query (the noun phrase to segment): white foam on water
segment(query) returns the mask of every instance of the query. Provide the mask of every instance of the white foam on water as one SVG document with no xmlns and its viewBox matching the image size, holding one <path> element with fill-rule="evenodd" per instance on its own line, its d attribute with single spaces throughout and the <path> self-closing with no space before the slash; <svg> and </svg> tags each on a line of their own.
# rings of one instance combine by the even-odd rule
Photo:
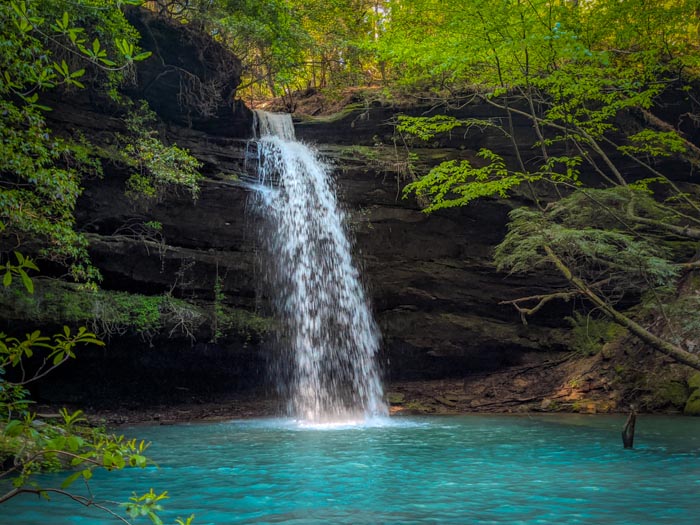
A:
<svg viewBox="0 0 700 525">
<path fill-rule="evenodd" d="M 278 418 L 243 420 L 229 421 L 226 425 L 251 429 L 297 431 L 335 431 L 377 429 L 429 428 L 436 424 L 418 419 L 402 417 L 372 417 L 365 419 L 360 419 L 352 421 L 320 422 L 305 421 L 292 418 Z"/>
</svg>

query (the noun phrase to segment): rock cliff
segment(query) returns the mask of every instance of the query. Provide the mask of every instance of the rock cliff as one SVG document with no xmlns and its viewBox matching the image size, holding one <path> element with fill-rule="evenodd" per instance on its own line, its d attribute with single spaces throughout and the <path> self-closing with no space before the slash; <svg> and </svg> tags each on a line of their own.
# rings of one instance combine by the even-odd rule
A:
<svg viewBox="0 0 700 525">
<path fill-rule="evenodd" d="M 455 378 L 535 360 L 567 350 L 567 331 L 562 325 L 561 305 L 545 309 L 525 327 L 512 308 L 498 302 L 524 295 L 535 294 L 556 276 L 542 275 L 516 278 L 498 273 L 491 262 L 491 251 L 503 237 L 510 202 L 485 200 L 463 208 L 425 215 L 417 202 L 400 198 L 405 179 L 405 158 L 394 149 L 395 132 L 391 123 L 396 112 L 425 113 L 425 108 L 376 105 L 350 108 L 335 118 L 299 121 L 296 127 L 298 138 L 313 143 L 334 163 L 338 192 L 351 217 L 348 226 L 356 240 L 356 253 L 383 336 L 382 360 L 388 381 Z M 255 283 L 258 266 L 255 221 L 246 211 L 250 192 L 236 178 L 246 170 L 247 141 L 252 135 L 252 113 L 240 102 L 234 100 L 241 65 L 215 44 L 142 12 L 133 12 L 132 21 L 144 36 L 143 46 L 155 55 L 138 67 L 136 85 L 126 89 L 129 96 L 146 99 L 161 119 L 160 134 L 166 141 L 187 149 L 203 163 L 204 180 L 197 200 L 176 193 L 148 206 L 137 206 L 123 195 L 128 170 L 105 161 L 105 177 L 88 182 L 77 212 L 79 228 L 89 234 L 91 256 L 104 277 L 104 288 L 146 294 L 170 293 L 211 311 L 216 300 L 234 311 L 262 317 L 267 309 Z M 145 341 L 135 335 L 113 336 L 106 350 L 89 353 L 65 369 L 41 388 L 64 400 L 101 402 L 114 397 L 140 403 L 181 401 L 222 395 L 235 390 L 256 388 L 265 383 L 266 362 L 270 351 L 265 336 L 246 328 L 246 322 L 216 337 L 210 323 L 202 323 L 192 335 L 172 330 Z M 53 101 L 52 127 L 64 133 L 76 128 L 105 145 L 114 144 L 113 134 L 121 131 L 117 111 L 103 100 L 86 95 Z M 426 165 L 443 159 L 469 156 L 485 144 L 497 150 L 504 139 L 493 133 L 479 131 L 434 145 L 421 156 Z M 136 235 L 130 225 L 154 220 L 162 224 L 162 240 Z M 66 380 L 90 374 L 95 385 L 69 391 Z M 491 108 L 475 106 L 468 110 L 499 118 Z"/>
</svg>

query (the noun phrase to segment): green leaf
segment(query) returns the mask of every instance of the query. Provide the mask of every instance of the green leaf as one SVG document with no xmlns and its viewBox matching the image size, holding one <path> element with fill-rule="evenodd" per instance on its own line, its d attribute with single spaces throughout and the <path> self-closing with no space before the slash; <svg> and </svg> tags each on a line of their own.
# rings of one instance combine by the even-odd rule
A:
<svg viewBox="0 0 700 525">
<path fill-rule="evenodd" d="M 48 441 L 47 441 L 46 445 L 48 449 L 59 450 L 63 450 L 65 447 L 67 442 L 67 438 L 63 436 L 58 436 Z"/>
<path fill-rule="evenodd" d="M 152 51 L 146 51 L 140 53 L 133 57 L 134 62 L 135 61 L 140 61 L 144 60 L 148 58 L 152 55 Z"/>
<path fill-rule="evenodd" d="M 11 420 L 5 425 L 4 434 L 10 437 L 15 437 L 21 434 L 23 429 L 23 423 L 18 420 Z"/>
<path fill-rule="evenodd" d="M 77 452 L 84 444 L 84 440 L 78 436 L 73 435 L 66 438 L 66 442 L 68 450 L 72 452 Z"/>
<path fill-rule="evenodd" d="M 25 268 L 31 269 L 37 271 L 39 271 L 39 269 L 33 261 L 27 257 L 27 258 L 24 259 L 24 263 L 23 264 Z M 51 108 L 46 108 L 49 109 Z"/>
<path fill-rule="evenodd" d="M 65 489 L 69 487 L 71 485 L 79 478 L 83 475 L 83 471 L 77 471 L 66 478 L 61 484 L 61 489 Z"/>
<path fill-rule="evenodd" d="M 4 287 L 8 287 L 11 285 L 12 281 L 12 275 L 10 270 L 8 269 L 5 274 L 3 278 L 3 283 Z"/>
<path fill-rule="evenodd" d="M 34 285 L 32 280 L 27 274 L 24 270 L 20 269 L 18 271 L 24 285 L 26 289 L 29 294 L 33 294 L 34 292 Z"/>
<path fill-rule="evenodd" d="M 26 15 L 27 11 L 26 3 L 24 1 L 20 3 L 15 2 L 11 2 L 11 5 L 13 9 L 19 17 L 23 17 Z"/>
</svg>

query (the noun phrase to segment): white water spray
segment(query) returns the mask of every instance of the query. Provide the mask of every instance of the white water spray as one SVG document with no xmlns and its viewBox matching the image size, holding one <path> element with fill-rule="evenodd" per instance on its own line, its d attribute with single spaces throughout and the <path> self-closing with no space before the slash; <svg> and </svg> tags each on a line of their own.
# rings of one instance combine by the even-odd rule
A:
<svg viewBox="0 0 700 525">
<path fill-rule="evenodd" d="M 379 347 L 379 336 L 358 272 L 352 260 L 350 243 L 344 227 L 344 214 L 338 206 L 328 167 L 311 148 L 294 140 L 294 130 L 290 115 L 256 112 L 261 137 L 258 142 L 258 185 L 265 189 L 258 192 L 258 208 L 270 225 L 264 242 L 269 262 L 265 272 L 276 312 L 281 320 L 281 341 L 292 369 L 284 389 L 289 393 L 291 416 L 310 422 L 363 421 L 369 417 L 387 415 L 376 358 Z"/>
</svg>

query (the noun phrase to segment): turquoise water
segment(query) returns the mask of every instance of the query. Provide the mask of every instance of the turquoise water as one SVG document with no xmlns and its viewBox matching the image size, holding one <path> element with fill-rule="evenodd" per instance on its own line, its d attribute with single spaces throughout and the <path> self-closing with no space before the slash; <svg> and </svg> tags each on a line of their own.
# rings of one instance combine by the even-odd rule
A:
<svg viewBox="0 0 700 525">
<path fill-rule="evenodd" d="M 395 418 L 364 427 L 302 428 L 286 420 L 256 420 L 127 429 L 126 433 L 153 441 L 150 455 L 160 467 L 95 475 L 97 495 L 125 501 L 132 491 L 168 490 L 173 499 L 167 501 L 166 523 L 195 512 L 195 524 L 468 524 L 700 524 L 700 419 L 641 417 L 637 422 L 636 450 L 622 450 L 620 435 L 622 417 L 556 415 L 544 417 L 493 417 Z M 83 511 L 74 504 L 55 498 L 50 504 L 25 495 L 0 507 L 0 523 L 16 525 L 116 523 L 97 511 Z"/>
</svg>

